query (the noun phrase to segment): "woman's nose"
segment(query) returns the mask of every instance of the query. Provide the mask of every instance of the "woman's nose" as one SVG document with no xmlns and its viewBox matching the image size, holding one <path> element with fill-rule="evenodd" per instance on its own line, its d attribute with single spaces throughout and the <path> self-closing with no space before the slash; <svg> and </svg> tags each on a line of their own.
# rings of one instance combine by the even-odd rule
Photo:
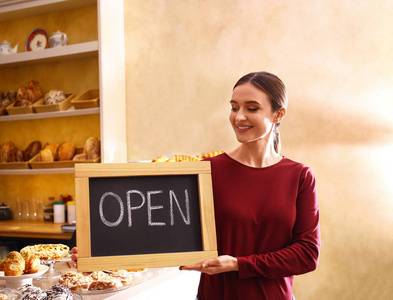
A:
<svg viewBox="0 0 393 300">
<path fill-rule="evenodd" d="M 246 115 L 243 109 L 239 109 L 237 112 L 235 119 L 239 121 L 241 120 L 245 120 L 246 119 Z"/>
</svg>

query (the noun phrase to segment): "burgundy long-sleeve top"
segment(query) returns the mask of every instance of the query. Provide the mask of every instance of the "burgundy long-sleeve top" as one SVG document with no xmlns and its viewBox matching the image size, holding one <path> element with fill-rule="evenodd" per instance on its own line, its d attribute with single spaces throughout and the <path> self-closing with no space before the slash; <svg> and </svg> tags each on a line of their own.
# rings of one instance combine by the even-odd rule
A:
<svg viewBox="0 0 393 300">
<path fill-rule="evenodd" d="M 244 165 L 234 160 L 225 153 L 210 159 L 211 165 L 218 251 L 218 255 L 231 255 L 238 259 L 239 271 L 212 275 L 201 274 L 198 295 L 198 300 L 233 300 L 237 299 L 258 300 L 266 299 L 271 300 L 290 300 L 293 292 L 293 276 L 315 270 L 317 266 L 320 248 L 319 209 L 316 190 L 315 179 L 309 167 L 291 160 L 284 157 L 279 163 L 265 168 L 255 168 Z"/>
</svg>

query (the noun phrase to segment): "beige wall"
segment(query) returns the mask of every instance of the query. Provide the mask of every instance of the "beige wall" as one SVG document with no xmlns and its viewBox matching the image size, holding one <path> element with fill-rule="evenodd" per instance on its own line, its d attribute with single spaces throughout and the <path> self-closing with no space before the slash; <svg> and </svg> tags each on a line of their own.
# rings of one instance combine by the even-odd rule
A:
<svg viewBox="0 0 393 300">
<path fill-rule="evenodd" d="M 253 0 L 221 1 L 125 0 L 128 155 L 129 161 L 151 159 L 161 154 L 195 154 L 215 150 L 229 150 L 237 145 L 227 119 L 232 86 L 239 77 L 251 71 L 266 70 L 278 74 L 287 85 L 289 92 L 289 106 L 288 115 L 281 128 L 284 155 L 311 166 L 317 178 L 321 217 L 323 245 L 319 268 L 313 273 L 297 277 L 295 281 L 295 295 L 299 299 L 391 299 L 393 292 L 393 254 L 393 190 L 388 177 L 393 166 L 393 114 L 393 83 L 392 70 L 393 44 L 393 22 L 389 21 L 393 11 L 391 0 L 382 0 L 377 3 L 361 1 L 293 1 Z"/>
</svg>

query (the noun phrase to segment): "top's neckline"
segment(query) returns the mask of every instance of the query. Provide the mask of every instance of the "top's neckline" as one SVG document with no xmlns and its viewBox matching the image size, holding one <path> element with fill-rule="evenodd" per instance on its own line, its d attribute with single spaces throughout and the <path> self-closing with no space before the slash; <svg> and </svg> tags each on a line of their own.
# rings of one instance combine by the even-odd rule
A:
<svg viewBox="0 0 393 300">
<path fill-rule="evenodd" d="M 281 160 L 274 164 L 264 167 L 258 168 L 260 167 L 253 167 L 242 163 L 233 158 L 226 153 L 223 153 L 227 158 L 236 163 L 244 167 L 256 170 L 264 170 L 272 168 L 277 166 L 283 163 L 284 160 L 286 159 L 285 156 L 282 156 Z"/>
</svg>

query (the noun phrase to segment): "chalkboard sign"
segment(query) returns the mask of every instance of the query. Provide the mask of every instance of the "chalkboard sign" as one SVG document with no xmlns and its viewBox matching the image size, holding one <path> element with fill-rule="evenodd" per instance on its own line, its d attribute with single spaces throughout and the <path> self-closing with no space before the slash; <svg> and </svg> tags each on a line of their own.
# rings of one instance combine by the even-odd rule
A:
<svg viewBox="0 0 393 300">
<path fill-rule="evenodd" d="M 210 162 L 179 162 L 175 163 L 140 163 L 118 164 L 76 164 L 75 169 L 77 221 L 78 271 L 91 271 L 95 270 L 174 266 L 192 264 L 217 256 L 210 166 Z"/>
</svg>

